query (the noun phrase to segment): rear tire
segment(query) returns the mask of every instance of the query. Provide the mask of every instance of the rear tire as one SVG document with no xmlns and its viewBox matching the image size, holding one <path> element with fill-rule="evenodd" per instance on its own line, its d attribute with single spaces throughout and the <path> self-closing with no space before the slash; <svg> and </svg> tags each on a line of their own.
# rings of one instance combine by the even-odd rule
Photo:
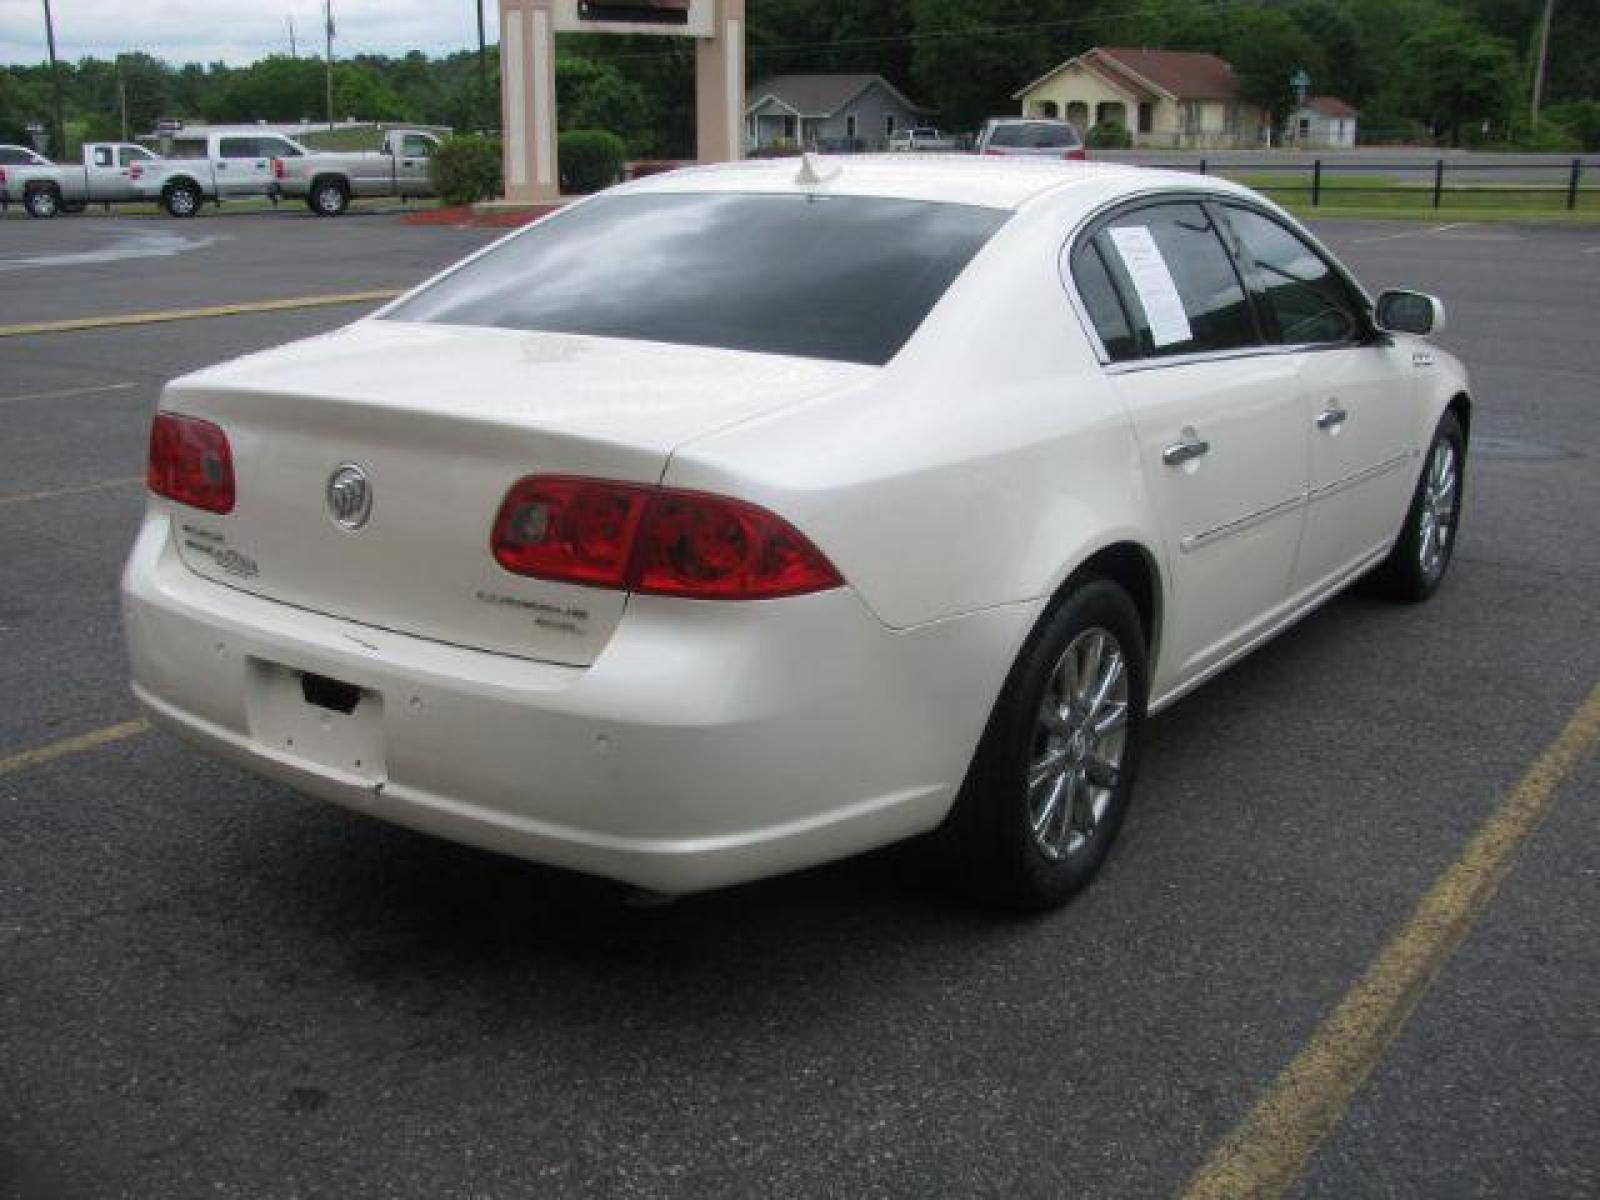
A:
<svg viewBox="0 0 1600 1200">
<path fill-rule="evenodd" d="M 168 186 L 162 193 L 162 204 L 169 216 L 176 218 L 193 218 L 199 210 L 203 201 L 203 197 L 198 187 L 191 182 L 181 181 Z"/>
<path fill-rule="evenodd" d="M 54 186 L 44 186 L 31 189 L 24 196 L 24 206 L 30 217 L 37 219 L 51 219 L 58 215 L 63 208 L 59 191 Z"/>
<path fill-rule="evenodd" d="M 1398 539 L 1376 576 L 1381 587 L 1391 598 L 1411 604 L 1426 600 L 1438 589 L 1449 567 L 1459 530 L 1463 496 L 1466 442 L 1457 414 L 1447 409 L 1438 423 Z"/>
<path fill-rule="evenodd" d="M 349 192 L 343 182 L 337 179 L 322 179 L 314 182 L 308 197 L 308 203 L 312 211 L 320 216 L 331 217 L 339 216 L 347 210 L 349 202 Z"/>
<path fill-rule="evenodd" d="M 940 834 L 944 859 L 958 886 L 984 902 L 1033 911 L 1058 906 L 1084 887 L 1100 869 L 1126 813 L 1136 774 L 1148 689 L 1147 648 L 1139 613 L 1126 591 L 1109 580 L 1091 578 L 1078 583 L 1047 613 L 1023 649 L 1000 696 L 954 808 Z"/>
</svg>

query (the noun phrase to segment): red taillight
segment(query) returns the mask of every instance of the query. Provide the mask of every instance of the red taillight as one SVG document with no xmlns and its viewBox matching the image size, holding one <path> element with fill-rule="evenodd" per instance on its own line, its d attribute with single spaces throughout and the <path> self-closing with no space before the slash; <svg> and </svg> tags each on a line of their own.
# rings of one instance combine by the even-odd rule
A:
<svg viewBox="0 0 1600 1200">
<path fill-rule="evenodd" d="M 274 177 L 281 180 L 286 177 L 286 165 L 284 160 L 280 158 L 274 158 L 272 161 L 272 168 Z"/>
<path fill-rule="evenodd" d="M 1087 157 L 1085 148 L 1080 146 L 1068 150 L 1063 156 L 1066 160 L 1081 161 L 1086 161 Z"/>
<path fill-rule="evenodd" d="M 4 185 L 7 178 L 6 173 L 3 167 L 0 167 L 0 186 Z"/>
<path fill-rule="evenodd" d="M 151 428 L 147 482 L 152 491 L 175 501 L 218 514 L 231 513 L 235 503 L 235 483 L 230 446 L 225 433 L 217 425 L 199 419 L 158 411 Z"/>
<path fill-rule="evenodd" d="M 701 493 L 566 477 L 528 477 L 511 486 L 492 528 L 492 547 L 495 558 L 507 571 L 555 581 L 698 599 L 747 600 L 793 596 L 837 587 L 843 582 L 834 567 L 805 537 L 775 514 L 741 501 Z"/>
</svg>

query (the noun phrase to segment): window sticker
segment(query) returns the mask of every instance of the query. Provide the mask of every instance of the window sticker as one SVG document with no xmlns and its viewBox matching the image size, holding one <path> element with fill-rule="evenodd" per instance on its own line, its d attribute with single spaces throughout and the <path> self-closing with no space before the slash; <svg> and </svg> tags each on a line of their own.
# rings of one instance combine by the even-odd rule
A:
<svg viewBox="0 0 1600 1200">
<path fill-rule="evenodd" d="M 1160 347 L 1191 341 L 1193 333 L 1171 273 L 1147 226 L 1143 226 L 1112 227 L 1108 232 L 1121 257 L 1147 316 L 1154 345 Z"/>
</svg>

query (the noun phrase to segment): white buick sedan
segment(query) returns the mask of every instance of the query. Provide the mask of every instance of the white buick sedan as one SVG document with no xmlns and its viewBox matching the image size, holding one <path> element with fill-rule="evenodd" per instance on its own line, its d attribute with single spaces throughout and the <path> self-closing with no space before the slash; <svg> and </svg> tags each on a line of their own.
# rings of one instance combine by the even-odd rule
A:
<svg viewBox="0 0 1600 1200">
<path fill-rule="evenodd" d="M 933 831 L 952 872 L 980 897 L 1025 907 L 1057 904 L 1094 876 L 1127 812 L 1148 715 L 1175 701 L 1355 580 L 1374 571 L 1398 599 L 1424 600 L 1445 575 L 1459 523 L 1470 407 L 1463 368 L 1423 338 L 1443 320 L 1439 302 L 1414 292 L 1369 296 L 1312 236 L 1266 199 L 1221 180 L 1114 166 L 896 157 L 753 162 L 660 175 L 577 203 L 467 259 L 374 315 L 335 332 L 193 374 L 166 387 L 151 431 L 148 508 L 122 584 L 134 690 L 150 716 L 205 748 L 306 793 L 444 837 L 673 894 L 780 873 Z"/>
</svg>

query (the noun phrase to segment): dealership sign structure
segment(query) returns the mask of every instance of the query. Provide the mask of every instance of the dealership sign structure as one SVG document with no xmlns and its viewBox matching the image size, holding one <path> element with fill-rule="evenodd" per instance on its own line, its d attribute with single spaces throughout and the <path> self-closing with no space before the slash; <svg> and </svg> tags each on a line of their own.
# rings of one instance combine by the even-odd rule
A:
<svg viewBox="0 0 1600 1200">
<path fill-rule="evenodd" d="M 703 162 L 729 161 L 742 156 L 742 115 L 745 88 L 744 73 L 745 0 L 500 0 L 502 74 L 503 158 L 506 200 L 517 203 L 546 204 L 559 200 L 555 66 L 555 34 L 569 32 L 682 36 L 696 39 L 697 158 Z"/>
</svg>

